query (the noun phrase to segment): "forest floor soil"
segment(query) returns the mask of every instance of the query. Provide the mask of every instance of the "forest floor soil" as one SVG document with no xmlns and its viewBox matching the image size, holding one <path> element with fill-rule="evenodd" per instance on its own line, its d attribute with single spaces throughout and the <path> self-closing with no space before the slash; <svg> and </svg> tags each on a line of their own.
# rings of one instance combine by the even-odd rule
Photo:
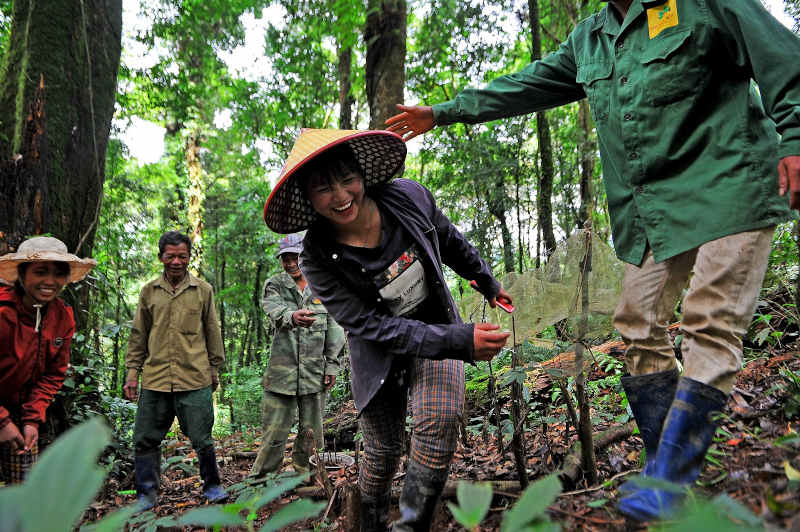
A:
<svg viewBox="0 0 800 532">
<path fill-rule="evenodd" d="M 764 351 L 763 356 L 750 361 L 739 375 L 714 443 L 694 492 L 710 498 L 724 493 L 748 508 L 771 530 L 800 530 L 800 481 L 789 478 L 800 469 L 800 442 L 791 435 L 800 432 L 800 411 L 790 419 L 786 405 L 800 398 L 793 396 L 786 376 L 788 371 L 800 376 L 800 351 L 796 349 Z M 642 443 L 636 434 L 597 450 L 599 483 L 588 487 L 581 478 L 573 485 L 568 485 L 547 512 L 551 520 L 560 523 L 563 530 L 648 530 L 648 526 L 628 521 L 615 509 L 620 484 L 639 470 Z M 472 429 L 460 435 L 458 450 L 451 466 L 450 481 L 515 481 L 517 477 L 512 450 L 506 441 L 500 450 L 495 435 Z M 191 465 L 193 453 L 187 439 L 177 439 L 170 443 L 165 454 L 183 458 L 168 459 L 155 516 L 175 516 L 204 504 L 200 479 Z M 577 439 L 574 429 L 559 421 L 527 429 L 525 441 L 527 465 L 532 482 L 560 469 Z M 298 491 L 312 492 L 317 500 L 326 502 L 325 519 L 303 521 L 282 530 L 349 531 L 353 529 L 352 516 L 348 514 L 344 495 L 357 487 L 358 464 L 328 472 L 333 492 L 330 498 L 316 479 L 316 489 L 307 486 Z M 225 486 L 241 486 L 249 471 L 259 444 L 257 432 L 236 433 L 216 444 L 223 482 Z M 92 520 L 114 509 L 133 502 L 132 475 L 123 480 L 111 479 L 88 517 Z M 596 433 L 625 422 L 624 410 L 612 410 L 619 397 L 614 390 L 599 390 L 592 401 Z M 515 504 L 520 490 L 495 491 L 489 514 L 480 527 L 479 531 L 499 531 L 504 511 Z M 463 531 L 445 504 L 456 500 L 452 495 L 438 505 L 432 531 Z M 258 530 L 275 512 L 298 498 L 296 490 L 280 497 L 259 511 L 254 526 Z M 336 417 L 325 422 L 328 431 L 352 425 L 356 413 L 350 403 L 336 409 Z M 488 406 L 469 405 L 468 419 L 486 419 L 489 415 Z M 598 364 L 592 366 L 590 380 L 601 381 L 608 376 Z M 550 420 L 566 420 L 563 403 L 549 412 Z M 548 401 L 552 390 L 545 386 L 531 399 L 538 402 Z M 395 479 L 394 494 L 400 492 L 405 470 L 402 464 Z M 130 530 L 171 530 L 167 528 L 152 528 L 155 518 Z M 390 517 L 397 517 L 397 500 L 393 500 Z M 619 350 L 611 351 L 614 357 L 621 357 Z M 288 449 L 285 464 L 290 463 Z"/>
</svg>

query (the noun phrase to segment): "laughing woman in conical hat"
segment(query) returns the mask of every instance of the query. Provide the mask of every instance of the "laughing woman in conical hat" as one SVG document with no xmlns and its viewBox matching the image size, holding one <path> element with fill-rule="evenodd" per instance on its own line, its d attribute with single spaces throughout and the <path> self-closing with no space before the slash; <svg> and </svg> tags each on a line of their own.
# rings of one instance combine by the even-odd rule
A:
<svg viewBox="0 0 800 532">
<path fill-rule="evenodd" d="M 386 531 L 392 479 L 403 451 L 408 395 L 413 405 L 413 432 L 400 504 L 401 516 L 393 525 L 393 531 L 428 531 L 456 447 L 458 420 L 464 401 L 464 361 L 490 360 L 505 344 L 509 334 L 496 331 L 497 325 L 462 323 L 443 274 L 444 263 L 465 279 L 475 280 L 490 304 L 509 298 L 478 253 L 438 208 L 430 191 L 409 179 L 391 179 L 403 165 L 407 148 L 399 135 L 386 131 L 302 130 L 264 209 L 266 225 L 278 233 L 291 233 L 307 228 L 300 266 L 310 287 L 336 321 L 347 330 L 350 349 L 352 388 L 364 444 L 364 454 L 359 473 L 361 531 Z"/>
<path fill-rule="evenodd" d="M 38 428 L 45 420 L 45 412 L 64 380 L 69 361 L 70 345 L 75 329 L 75 323 L 72 311 L 58 296 L 65 284 L 81 281 L 97 263 L 92 259 L 81 259 L 69 253 L 63 242 L 53 237 L 33 237 L 20 244 L 17 252 L 0 256 L 0 280 L 6 284 L 0 286 L 0 480 L 9 483 L 20 482 L 38 457 Z"/>
</svg>

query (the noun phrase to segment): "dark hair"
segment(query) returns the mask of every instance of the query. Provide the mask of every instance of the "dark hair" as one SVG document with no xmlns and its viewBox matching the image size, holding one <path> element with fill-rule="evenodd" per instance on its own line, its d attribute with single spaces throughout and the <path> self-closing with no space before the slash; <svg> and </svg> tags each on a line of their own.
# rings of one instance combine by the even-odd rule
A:
<svg viewBox="0 0 800 532">
<path fill-rule="evenodd" d="M 161 235 L 158 243 L 159 251 L 158 256 L 160 257 L 164 252 L 167 245 L 172 245 L 177 246 L 181 244 L 186 244 L 187 250 L 191 255 L 191 241 L 188 236 L 183 233 L 176 231 L 168 231 Z"/>
<path fill-rule="evenodd" d="M 364 175 L 362 168 L 349 144 L 344 143 L 331 148 L 308 162 L 303 170 L 303 178 L 304 188 L 310 183 L 315 181 L 329 184 L 333 181 L 338 181 L 350 172 L 356 172 L 363 177 Z"/>
<path fill-rule="evenodd" d="M 69 263 L 61 261 L 49 261 L 55 264 L 56 273 L 62 276 L 68 277 L 71 271 Z M 18 278 L 21 279 L 23 278 L 27 270 L 35 262 L 24 262 L 19 264 L 17 268 L 18 272 Z"/>
</svg>

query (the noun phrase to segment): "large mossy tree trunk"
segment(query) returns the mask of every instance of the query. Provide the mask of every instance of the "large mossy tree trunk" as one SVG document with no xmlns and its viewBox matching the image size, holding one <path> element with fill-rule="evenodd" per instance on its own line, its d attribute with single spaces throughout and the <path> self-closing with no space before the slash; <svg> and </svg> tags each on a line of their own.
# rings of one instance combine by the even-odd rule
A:
<svg viewBox="0 0 800 532">
<path fill-rule="evenodd" d="M 367 14 L 364 35 L 367 50 L 365 71 L 367 96 L 370 112 L 369 129 L 384 129 L 384 121 L 396 112 L 395 104 L 404 102 L 403 91 L 405 83 L 406 28 L 406 0 L 367 0 Z"/>
<path fill-rule="evenodd" d="M 103 188 L 106 150 L 114 107 L 121 46 L 122 0 L 64 0 L 41 2 L 14 0 L 8 48 L 0 74 L 0 190 L 0 254 L 16 249 L 20 242 L 31 235 L 49 233 L 65 242 L 70 252 L 83 256 L 91 256 Z M 79 330 L 87 324 L 86 304 L 89 291 L 85 288 L 65 290 L 64 297 L 73 305 Z"/>
</svg>

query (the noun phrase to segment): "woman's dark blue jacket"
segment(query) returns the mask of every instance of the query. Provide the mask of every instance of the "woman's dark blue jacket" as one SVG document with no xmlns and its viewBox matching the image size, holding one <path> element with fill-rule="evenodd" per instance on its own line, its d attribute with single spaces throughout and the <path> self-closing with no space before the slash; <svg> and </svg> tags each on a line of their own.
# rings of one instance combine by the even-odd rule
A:
<svg viewBox="0 0 800 532">
<path fill-rule="evenodd" d="M 441 305 L 441 324 L 431 324 L 391 315 L 381 298 L 373 280 L 362 265 L 348 254 L 336 241 L 329 223 L 320 217 L 305 235 L 300 267 L 314 294 L 320 299 L 334 319 L 348 331 L 352 373 L 352 389 L 356 407 L 360 413 L 382 385 L 390 370 L 395 357 L 449 358 L 473 361 L 473 324 L 463 324 L 444 278 L 441 264 L 446 264 L 463 278 L 477 281 L 482 293 L 488 297 L 495 297 L 501 287 L 476 250 L 437 207 L 431 193 L 416 181 L 397 179 L 391 182 L 368 189 L 367 193 L 384 212 L 399 222 L 424 251 L 426 276 L 434 298 Z"/>
</svg>

